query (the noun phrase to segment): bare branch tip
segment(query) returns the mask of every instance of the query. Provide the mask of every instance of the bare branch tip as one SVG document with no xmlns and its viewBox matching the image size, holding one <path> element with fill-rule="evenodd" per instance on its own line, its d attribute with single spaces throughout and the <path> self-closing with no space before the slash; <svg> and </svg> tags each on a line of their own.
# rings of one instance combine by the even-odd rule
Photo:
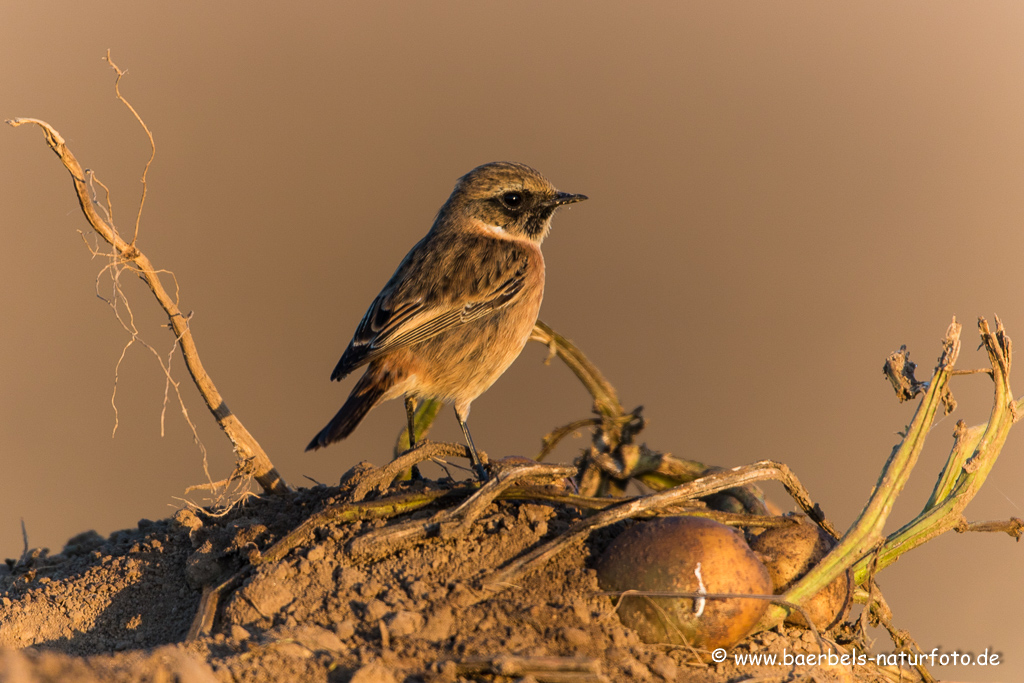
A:
<svg viewBox="0 0 1024 683">
<path fill-rule="evenodd" d="M 127 73 L 123 71 L 112 61 L 111 54 L 111 50 L 108 48 L 104 57 L 103 56 L 103 60 L 107 62 L 111 67 L 118 75 L 118 79 L 119 78 Z"/>
</svg>

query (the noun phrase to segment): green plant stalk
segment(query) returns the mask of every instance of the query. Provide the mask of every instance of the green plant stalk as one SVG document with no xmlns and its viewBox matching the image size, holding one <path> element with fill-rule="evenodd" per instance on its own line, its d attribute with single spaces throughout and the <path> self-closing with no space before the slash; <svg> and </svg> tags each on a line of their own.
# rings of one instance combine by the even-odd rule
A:
<svg viewBox="0 0 1024 683">
<path fill-rule="evenodd" d="M 992 335 L 985 320 L 980 320 L 979 326 L 983 342 L 988 352 L 993 371 L 994 395 L 992 411 L 989 422 L 963 431 L 954 446 L 943 472 L 928 504 L 919 516 L 889 536 L 879 550 L 860 559 L 853 567 L 855 583 L 859 584 L 866 580 L 871 572 L 876 572 L 892 563 L 902 554 L 953 528 L 960 522 L 963 510 L 981 488 L 995 463 L 1013 424 L 1021 402 L 1015 403 L 1011 397 L 1008 374 L 1009 365 L 1008 346 L 1006 355 L 1000 343 L 1002 327 L 997 330 L 998 339 Z"/>
<path fill-rule="evenodd" d="M 989 422 L 961 431 L 959 424 L 953 449 L 931 495 L 922 512 L 926 512 L 950 496 L 960 477 L 964 465 L 977 448 L 992 421 L 991 417 Z M 990 359 L 993 366 L 993 378 L 998 392 L 1000 383 L 1006 383 L 1005 396 L 1012 395 L 1008 385 L 1009 363 L 1009 339 L 1005 337 L 1001 323 L 997 323 L 997 331 L 995 339 L 988 331 L 987 323 L 980 321 L 983 335 L 987 335 L 986 347 L 989 351 Z M 1024 410 L 1024 399 L 1019 399 L 1012 407 L 1012 413 L 1016 414 Z M 1005 353 L 998 343 L 1000 339 L 1005 340 L 1006 346 Z"/>
<path fill-rule="evenodd" d="M 989 423 L 977 425 L 968 429 L 959 421 L 954 434 L 954 444 L 946 463 L 928 500 L 922 510 L 922 515 L 948 497 L 956 484 L 963 466 L 971 455 L 976 449 Z"/>
<path fill-rule="evenodd" d="M 961 519 L 962 511 L 980 489 L 997 458 L 1012 424 L 1012 420 L 1005 420 L 1000 433 L 987 452 L 976 451 L 981 466 L 973 473 L 963 473 L 952 493 L 940 504 L 924 512 L 911 522 L 889 536 L 877 553 L 871 553 L 860 560 L 853 566 L 854 580 L 857 585 L 863 583 L 869 575 L 893 563 L 901 555 L 954 528 Z"/>
<path fill-rule="evenodd" d="M 854 524 L 827 556 L 781 597 L 786 602 L 803 604 L 829 584 L 878 544 L 883 527 L 889 516 L 896 499 L 904 487 L 917 460 L 948 385 L 951 370 L 959 350 L 960 325 L 954 322 L 947 332 L 942 356 L 903 440 L 894 450 L 886 463 L 866 506 Z M 789 610 L 783 606 L 771 605 L 759 623 L 757 631 L 774 627 L 785 619 Z"/>
</svg>

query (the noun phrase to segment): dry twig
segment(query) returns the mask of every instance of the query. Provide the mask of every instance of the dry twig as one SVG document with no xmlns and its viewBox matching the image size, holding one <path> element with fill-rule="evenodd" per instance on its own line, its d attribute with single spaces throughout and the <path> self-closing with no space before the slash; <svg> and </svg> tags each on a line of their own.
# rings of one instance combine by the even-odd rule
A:
<svg viewBox="0 0 1024 683">
<path fill-rule="evenodd" d="M 954 531 L 959 533 L 972 532 L 999 532 L 1007 534 L 1019 541 L 1024 533 L 1024 520 L 1012 516 L 1010 519 L 1005 521 L 1001 520 L 980 522 L 969 522 L 962 520 L 954 527 Z"/>
<path fill-rule="evenodd" d="M 352 541 L 348 548 L 350 556 L 362 558 L 392 553 L 436 533 L 449 537 L 465 534 L 473 523 L 500 494 L 521 480 L 542 477 L 554 480 L 565 478 L 575 473 L 574 467 L 539 464 L 508 468 L 500 472 L 458 507 L 441 511 L 427 521 L 413 520 L 363 534 Z"/>
<path fill-rule="evenodd" d="M 362 500 L 372 491 L 385 492 L 401 474 L 421 462 L 456 457 L 470 458 L 469 447 L 456 444 L 421 441 L 416 447 L 395 458 L 384 467 L 366 474 L 356 486 L 352 494 L 352 502 L 358 502 Z"/>
<path fill-rule="evenodd" d="M 202 364 L 186 317 L 164 287 L 158 271 L 134 243 L 126 242 L 111 224 L 99 214 L 90 194 L 86 173 L 68 147 L 64 139 L 54 128 L 44 121 L 28 118 L 17 118 L 8 121 L 9 125 L 16 127 L 26 124 L 33 124 L 41 128 L 48 144 L 61 160 L 71 175 L 79 203 L 86 218 L 97 233 L 114 248 L 122 261 L 131 265 L 133 270 L 149 287 L 168 316 L 170 326 L 177 339 L 189 371 L 206 404 L 225 433 L 232 442 L 238 458 L 237 471 L 251 474 L 267 492 L 285 492 L 288 487 L 256 440 L 228 408 Z"/>
</svg>

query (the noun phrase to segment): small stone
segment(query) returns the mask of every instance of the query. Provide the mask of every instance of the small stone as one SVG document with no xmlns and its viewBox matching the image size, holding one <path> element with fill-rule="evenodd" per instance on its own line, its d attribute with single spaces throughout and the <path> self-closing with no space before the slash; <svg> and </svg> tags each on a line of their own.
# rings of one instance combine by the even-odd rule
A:
<svg viewBox="0 0 1024 683">
<path fill-rule="evenodd" d="M 208 664 L 198 658 L 195 654 L 180 651 L 169 654 L 169 679 L 186 683 L 217 683 L 218 679 Z"/>
<path fill-rule="evenodd" d="M 314 546 L 307 554 L 307 558 L 310 562 L 315 563 L 319 562 L 325 558 L 326 552 L 323 546 Z"/>
<path fill-rule="evenodd" d="M 404 610 L 394 613 L 385 621 L 391 634 L 395 636 L 408 636 L 422 629 L 424 625 L 425 621 L 422 615 L 416 612 Z"/>
<path fill-rule="evenodd" d="M 296 642 L 279 642 L 273 643 L 273 647 L 282 657 L 298 659 L 306 659 L 312 656 L 312 652 L 306 647 Z"/>
<path fill-rule="evenodd" d="M 432 679 L 434 683 L 455 683 L 459 678 L 458 668 L 456 662 L 449 660 L 442 663 L 435 664 L 437 672 L 436 676 Z"/>
<path fill-rule="evenodd" d="M 335 625 L 334 633 L 342 640 L 347 640 L 353 637 L 355 633 L 355 622 L 351 620 L 345 620 Z"/>
<path fill-rule="evenodd" d="M 197 588 L 216 583 L 221 576 L 223 571 L 214 552 L 211 541 L 207 540 L 187 559 L 185 573 L 190 586 Z"/>
<path fill-rule="evenodd" d="M 418 580 L 409 585 L 408 590 L 409 596 L 415 599 L 420 599 L 425 597 L 429 594 L 431 589 L 429 584 L 422 580 Z"/>
<path fill-rule="evenodd" d="M 384 587 L 380 582 L 371 579 L 362 583 L 359 588 L 359 594 L 365 598 L 373 598 L 378 596 L 382 591 Z"/>
<path fill-rule="evenodd" d="M 444 640 L 449 637 L 454 627 L 454 618 L 450 608 L 442 608 L 428 617 L 424 627 L 419 633 L 420 637 L 430 642 L 438 642 Z"/>
<path fill-rule="evenodd" d="M 571 607 L 574 614 L 579 621 L 585 625 L 590 624 L 592 620 L 590 607 L 583 598 L 577 598 L 573 600 Z"/>
<path fill-rule="evenodd" d="M 357 584 L 363 583 L 366 579 L 365 573 L 351 567 L 345 567 L 338 570 L 335 582 L 339 591 L 347 591 Z"/>
<path fill-rule="evenodd" d="M 388 605 L 381 600 L 373 599 L 366 604 L 364 615 L 364 620 L 371 622 L 377 622 L 387 614 L 389 610 Z"/>
<path fill-rule="evenodd" d="M 231 640 L 235 642 L 243 642 L 251 637 L 251 635 L 249 631 L 243 627 L 237 624 L 233 624 L 231 627 L 229 632 Z"/>
<path fill-rule="evenodd" d="M 628 657 L 620 664 L 630 676 L 630 680 L 651 680 L 651 672 L 646 666 L 632 657 Z"/>
<path fill-rule="evenodd" d="M 591 640 L 590 635 L 584 630 L 577 628 L 569 627 L 562 629 L 562 636 L 566 641 L 570 645 L 577 648 L 583 647 L 589 644 Z"/>
<path fill-rule="evenodd" d="M 668 681 L 675 681 L 678 674 L 678 667 L 674 660 L 664 654 L 658 654 L 655 658 L 650 667 L 651 671 Z"/>
<path fill-rule="evenodd" d="M 344 487 L 348 484 L 354 485 L 367 474 L 377 469 L 373 464 L 367 461 L 361 461 L 351 468 L 342 475 L 339 481 L 339 486 Z"/>
<path fill-rule="evenodd" d="M 312 651 L 324 651 L 337 654 L 347 652 L 347 649 L 336 634 L 323 628 L 314 626 L 307 626 L 299 629 L 299 631 L 296 635 L 296 639 L 302 644 Z"/>
<path fill-rule="evenodd" d="M 377 596 L 383 601 L 390 606 L 394 607 L 404 603 L 408 602 L 406 593 L 402 590 L 393 588 L 387 591 L 382 595 Z"/>
<path fill-rule="evenodd" d="M 545 521 L 551 517 L 554 513 L 553 509 L 549 506 L 533 504 L 524 504 L 520 506 L 520 516 L 523 517 L 532 524 L 537 524 L 538 522 Z"/>
<path fill-rule="evenodd" d="M 373 662 L 362 667 L 356 671 L 350 679 L 350 683 L 397 683 L 397 679 L 392 672 L 379 662 Z"/>
<path fill-rule="evenodd" d="M 469 587 L 460 582 L 451 584 L 448 599 L 451 604 L 458 608 L 466 608 L 476 603 L 477 597 Z"/>
<path fill-rule="evenodd" d="M 200 518 L 191 510 L 186 507 L 177 511 L 173 517 L 173 521 L 180 527 L 190 530 L 190 531 L 201 528 L 203 524 Z"/>
<path fill-rule="evenodd" d="M 241 592 L 244 596 L 262 616 L 271 617 L 279 612 L 286 606 L 293 602 L 295 598 L 294 594 L 278 581 L 265 579 L 259 581 L 255 581 L 245 586 Z"/>
<path fill-rule="evenodd" d="M 624 628 L 615 628 L 610 633 L 612 644 L 618 648 L 624 648 L 630 643 Z"/>
</svg>

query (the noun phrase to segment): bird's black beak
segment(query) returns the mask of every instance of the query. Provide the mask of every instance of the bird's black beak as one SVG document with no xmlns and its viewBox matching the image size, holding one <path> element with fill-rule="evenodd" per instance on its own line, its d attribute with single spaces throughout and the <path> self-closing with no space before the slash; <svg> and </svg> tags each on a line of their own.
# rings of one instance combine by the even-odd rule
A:
<svg viewBox="0 0 1024 683">
<path fill-rule="evenodd" d="M 555 206 L 555 207 L 578 202 L 588 199 L 587 195 L 578 194 L 574 194 L 562 192 L 558 192 L 545 203 L 550 206 Z"/>
</svg>

